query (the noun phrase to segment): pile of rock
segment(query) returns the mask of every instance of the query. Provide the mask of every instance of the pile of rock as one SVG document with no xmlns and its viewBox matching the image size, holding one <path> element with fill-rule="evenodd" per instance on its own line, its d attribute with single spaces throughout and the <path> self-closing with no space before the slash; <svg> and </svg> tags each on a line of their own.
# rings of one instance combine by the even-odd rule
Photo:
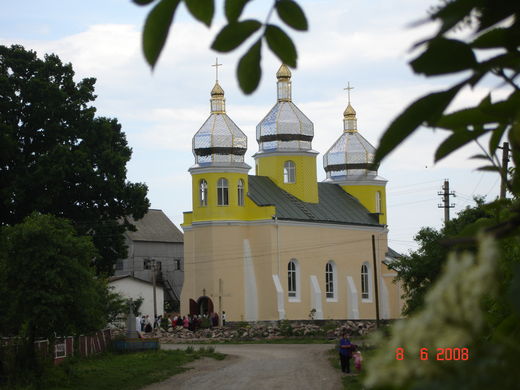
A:
<svg viewBox="0 0 520 390">
<path fill-rule="evenodd" d="M 255 323 L 234 325 L 205 329 L 200 329 L 194 332 L 186 329 L 181 328 L 173 329 L 171 328 L 167 331 L 160 329 L 155 330 L 151 337 L 159 337 L 161 342 L 166 343 L 185 342 L 191 340 L 205 341 L 244 340 L 270 339 L 292 337 L 297 338 L 302 337 L 331 338 L 339 338 L 343 329 L 347 329 L 351 336 L 356 337 L 362 336 L 372 332 L 375 328 L 375 323 L 372 321 L 321 321 L 317 324 L 313 323 L 281 321 L 280 322 L 267 324 L 259 323 Z"/>
</svg>

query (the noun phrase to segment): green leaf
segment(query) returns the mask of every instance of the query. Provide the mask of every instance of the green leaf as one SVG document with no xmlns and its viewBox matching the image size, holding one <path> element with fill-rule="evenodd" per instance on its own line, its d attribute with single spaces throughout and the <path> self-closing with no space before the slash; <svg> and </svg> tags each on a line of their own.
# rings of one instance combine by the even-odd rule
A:
<svg viewBox="0 0 520 390">
<path fill-rule="evenodd" d="M 504 28 L 495 28 L 481 35 L 474 40 L 471 44 L 472 47 L 482 49 L 500 47 L 506 47 L 508 40 L 508 29 Z"/>
<path fill-rule="evenodd" d="M 216 51 L 223 52 L 228 52 L 233 50 L 241 44 L 261 27 L 262 25 L 259 21 L 250 19 L 240 22 L 229 23 L 229 24 L 223 27 L 216 37 L 212 44 L 211 48 Z"/>
<path fill-rule="evenodd" d="M 180 0 L 161 0 L 149 13 L 146 19 L 143 32 L 143 51 L 146 59 L 152 68 L 154 67 L 157 61 L 166 41 L 171 23 Z"/>
<path fill-rule="evenodd" d="M 246 4 L 247 4 L 249 0 L 226 0 L 224 8 L 225 8 L 225 14 L 227 19 L 229 23 L 234 22 L 236 22 L 240 17 Z"/>
<path fill-rule="evenodd" d="M 484 167 L 480 167 L 476 170 L 483 171 L 500 172 L 500 168 L 499 168 L 495 166 L 482 166 Z"/>
<path fill-rule="evenodd" d="M 431 40 L 427 48 L 424 53 L 410 63 L 413 69 L 417 73 L 429 76 L 457 72 L 473 68 L 477 63 L 475 56 L 469 45 L 461 41 L 442 38 L 436 38 Z"/>
<path fill-rule="evenodd" d="M 237 69 L 237 76 L 240 87 L 244 93 L 249 94 L 256 90 L 261 77 L 261 69 L 260 65 L 261 55 L 261 39 L 259 39 L 240 60 Z"/>
<path fill-rule="evenodd" d="M 147 5 L 151 3 L 156 0 L 132 0 L 135 4 L 140 5 L 142 6 Z"/>
<path fill-rule="evenodd" d="M 485 133 L 485 131 L 472 131 L 460 130 L 455 132 L 445 140 L 437 149 L 435 155 L 435 162 L 439 161 L 450 154 L 454 151 L 465 145 L 475 139 L 476 139 Z"/>
<path fill-rule="evenodd" d="M 432 16 L 432 19 L 440 19 L 442 22 L 442 26 L 437 35 L 438 37 L 455 26 L 463 20 L 468 16 L 469 16 L 472 10 L 475 5 L 475 0 L 459 0 L 455 1 L 448 2 L 445 6 Z"/>
<path fill-rule="evenodd" d="M 492 131 L 492 134 L 490 138 L 489 145 L 489 150 L 491 155 L 494 155 L 496 151 L 506 129 L 506 125 L 500 125 Z"/>
<path fill-rule="evenodd" d="M 283 22 L 289 26 L 297 30 L 304 31 L 308 31 L 308 23 L 305 15 L 303 11 L 299 5 L 295 1 L 291 0 L 280 0 L 275 3 L 278 15 Z"/>
<path fill-rule="evenodd" d="M 489 162 L 489 157 L 487 155 L 483 154 L 477 154 L 472 156 L 471 155 L 470 159 L 475 159 L 488 160 Z"/>
<path fill-rule="evenodd" d="M 208 27 L 211 25 L 212 19 L 214 15 L 214 0 L 184 0 L 187 7 L 192 16 L 203 23 Z"/>
<path fill-rule="evenodd" d="M 268 45 L 272 52 L 284 63 L 291 67 L 295 68 L 297 65 L 297 54 L 296 49 L 291 39 L 283 30 L 276 26 L 272 25 L 267 25 L 265 31 L 265 37 Z"/>
<path fill-rule="evenodd" d="M 463 82 L 446 91 L 433 93 L 419 99 L 413 103 L 392 122 L 381 138 L 376 154 L 374 163 L 378 163 L 410 135 L 424 122 L 428 122 L 433 123 L 439 118 L 458 92 L 465 82 Z"/>
</svg>

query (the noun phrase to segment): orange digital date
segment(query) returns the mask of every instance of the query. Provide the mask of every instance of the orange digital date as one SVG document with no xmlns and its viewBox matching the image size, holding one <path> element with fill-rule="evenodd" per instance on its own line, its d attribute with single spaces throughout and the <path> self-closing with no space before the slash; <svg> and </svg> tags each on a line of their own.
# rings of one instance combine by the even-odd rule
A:
<svg viewBox="0 0 520 390">
<path fill-rule="evenodd" d="M 435 360 L 440 361 L 455 361 L 464 360 L 464 361 L 469 359 L 469 348 L 460 348 L 456 347 L 454 348 L 437 348 L 436 351 Z M 429 360 L 429 352 L 427 348 L 421 348 L 419 352 L 419 356 L 421 360 Z M 405 356 L 404 348 L 397 348 L 395 354 L 396 360 L 404 360 Z"/>
</svg>

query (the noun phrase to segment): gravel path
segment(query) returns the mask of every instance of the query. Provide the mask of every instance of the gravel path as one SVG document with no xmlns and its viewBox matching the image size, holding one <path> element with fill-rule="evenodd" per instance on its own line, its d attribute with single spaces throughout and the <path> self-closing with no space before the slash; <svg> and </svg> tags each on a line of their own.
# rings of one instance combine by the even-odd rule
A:
<svg viewBox="0 0 520 390">
<path fill-rule="evenodd" d="M 332 390 L 341 389 L 341 373 L 337 370 L 333 369 L 328 359 L 327 351 L 334 347 L 330 344 L 311 344 L 307 345 L 285 344 L 239 344 L 235 345 L 215 345 L 216 351 L 229 355 L 223 361 L 207 358 L 198 360 L 186 365 L 192 369 L 161 382 L 146 387 L 141 390 L 163 390 L 178 389 L 201 390 L 226 390 L 245 389 L 249 390 L 264 389 L 277 389 L 288 390 L 295 389 Z M 163 344 L 161 349 L 185 349 L 187 345 L 171 344 Z"/>
</svg>

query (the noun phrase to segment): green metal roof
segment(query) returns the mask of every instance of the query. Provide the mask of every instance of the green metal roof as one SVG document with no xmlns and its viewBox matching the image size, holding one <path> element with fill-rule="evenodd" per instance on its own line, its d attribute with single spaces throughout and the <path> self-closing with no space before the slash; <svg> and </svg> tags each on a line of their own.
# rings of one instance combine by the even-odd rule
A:
<svg viewBox="0 0 520 390">
<path fill-rule="evenodd" d="M 376 226 L 381 226 L 378 222 L 377 216 L 372 214 L 355 198 L 346 192 L 338 184 L 324 183 L 318 183 L 318 191 L 319 203 L 312 203 L 304 202 L 280 188 L 269 178 L 264 176 L 253 176 L 249 175 L 249 189 L 248 196 L 259 206 L 275 206 L 277 218 L 281 220 L 288 220 L 345 224 Z"/>
</svg>

